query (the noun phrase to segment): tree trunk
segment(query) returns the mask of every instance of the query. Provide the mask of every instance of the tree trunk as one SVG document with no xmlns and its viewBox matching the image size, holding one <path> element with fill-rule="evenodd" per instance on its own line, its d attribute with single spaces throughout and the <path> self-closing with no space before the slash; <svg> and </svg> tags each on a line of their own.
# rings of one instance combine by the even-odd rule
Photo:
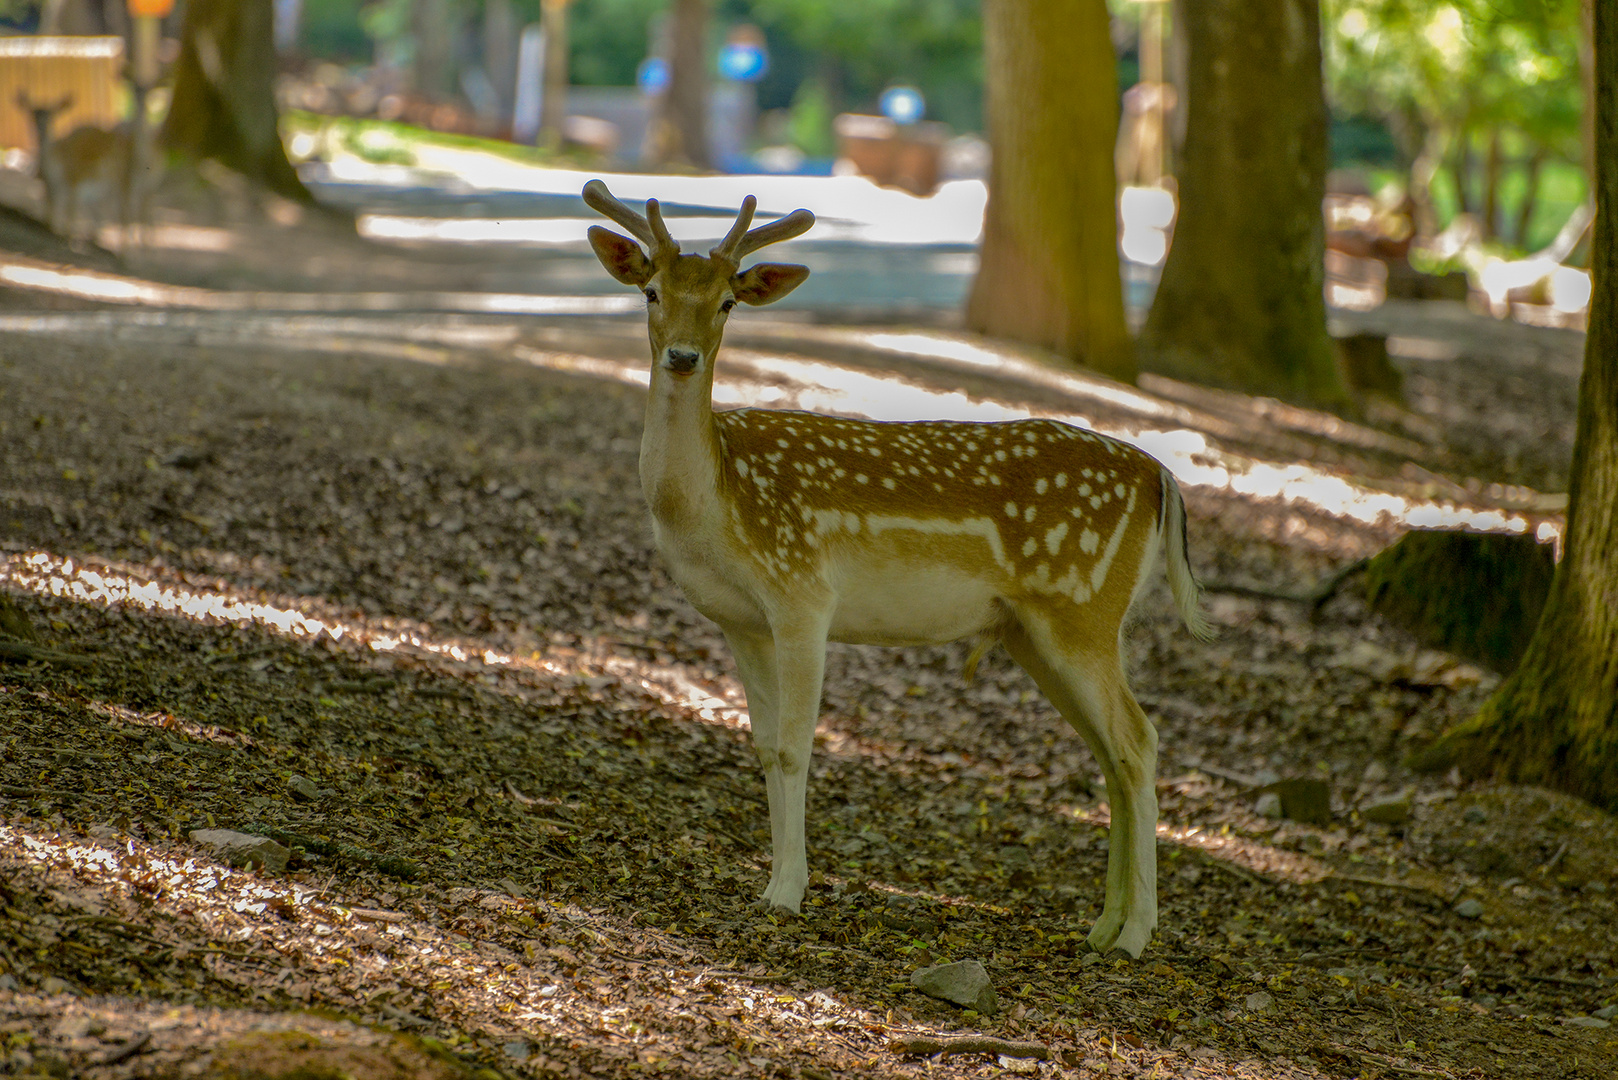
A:
<svg viewBox="0 0 1618 1080">
<path fill-rule="evenodd" d="M 1547 156 L 1546 148 L 1537 144 L 1525 164 L 1525 181 L 1523 195 L 1518 208 L 1512 239 L 1515 244 L 1526 250 L 1533 217 L 1537 207 L 1537 200 L 1543 166 Z"/>
<path fill-rule="evenodd" d="M 1185 0 L 1183 28 L 1189 49 L 1187 136 L 1181 160 L 1179 217 L 1159 287 L 1141 337 L 1142 365 L 1174 377 L 1313 404 L 1336 406 L 1346 397 L 1325 328 L 1323 204 L 1327 161 L 1327 119 L 1322 79 L 1318 0 L 1287 0 L 1258 4 L 1243 0 Z"/>
<path fill-rule="evenodd" d="M 986 122 L 993 153 L 981 260 L 966 309 L 966 326 L 982 333 L 1044 346 L 1063 357 L 1124 381 L 1133 381 L 1137 369 L 1125 319 L 1117 239 L 1116 180 L 1113 157 L 1119 115 L 1114 61 L 1105 0 L 985 0 Z"/>
<path fill-rule="evenodd" d="M 181 35 L 181 49 L 175 68 L 172 104 L 164 126 L 162 142 L 172 151 L 195 162 L 212 158 L 281 196 L 312 206 L 315 201 L 289 162 L 280 136 L 273 87 L 275 69 L 271 0 L 189 0 Z"/>
<path fill-rule="evenodd" d="M 1465 773 L 1560 788 L 1610 810 L 1618 810 L 1618 5 L 1598 4 L 1594 13 L 1596 148 L 1593 158 L 1597 210 L 1592 255 L 1593 291 L 1580 396 L 1563 558 L 1556 571 L 1546 605 L 1522 662 L 1475 717 L 1451 730 L 1413 761 L 1420 767 L 1440 769 L 1457 764 Z"/>
<path fill-rule="evenodd" d="M 569 81 L 567 12 L 568 0 L 542 0 L 541 15 L 545 46 L 543 90 L 541 100 L 541 113 L 539 145 L 558 149 L 563 143 Z"/>
<path fill-rule="evenodd" d="M 669 70 L 670 82 L 661 100 L 658 121 L 651 157 L 655 163 L 682 165 L 702 169 L 711 167 L 707 120 L 708 109 L 707 28 L 710 0 L 673 0 L 671 10 Z"/>
<path fill-rule="evenodd" d="M 487 0 L 484 6 L 483 31 L 484 68 L 497 94 L 502 121 L 509 121 L 514 103 L 518 54 L 519 28 L 513 0 Z"/>
<path fill-rule="evenodd" d="M 1494 241 L 1499 235 L 1499 220 L 1500 206 L 1499 188 L 1502 164 L 1500 129 L 1494 128 L 1490 134 L 1484 163 L 1484 189 L 1481 209 L 1484 241 Z"/>
<path fill-rule="evenodd" d="M 414 90 L 435 102 L 446 100 L 455 94 L 454 47 L 454 26 L 449 0 L 412 0 L 411 27 L 415 45 L 413 72 Z"/>
</svg>

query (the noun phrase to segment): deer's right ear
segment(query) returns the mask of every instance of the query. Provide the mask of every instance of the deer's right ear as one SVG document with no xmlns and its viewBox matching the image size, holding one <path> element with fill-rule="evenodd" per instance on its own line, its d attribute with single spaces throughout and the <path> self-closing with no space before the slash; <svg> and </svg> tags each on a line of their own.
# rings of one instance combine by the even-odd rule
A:
<svg viewBox="0 0 1618 1080">
<path fill-rule="evenodd" d="M 601 264 L 617 280 L 624 284 L 640 288 L 652 277 L 653 267 L 638 244 L 630 239 L 603 227 L 593 226 L 588 231 L 589 241 Z"/>
</svg>

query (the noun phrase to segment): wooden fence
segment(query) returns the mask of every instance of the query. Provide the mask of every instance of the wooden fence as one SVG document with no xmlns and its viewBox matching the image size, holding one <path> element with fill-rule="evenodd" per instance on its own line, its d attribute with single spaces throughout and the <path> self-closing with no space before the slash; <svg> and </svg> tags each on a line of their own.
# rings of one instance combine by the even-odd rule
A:
<svg viewBox="0 0 1618 1080">
<path fill-rule="evenodd" d="M 110 127 L 123 120 L 126 93 L 123 88 L 124 40 L 115 36 L 0 36 L 0 148 L 23 148 L 33 153 L 35 137 L 31 118 L 18 102 L 19 93 L 35 104 L 53 103 L 68 98 L 71 103 L 56 119 L 54 133 L 59 136 L 87 123 Z"/>
</svg>

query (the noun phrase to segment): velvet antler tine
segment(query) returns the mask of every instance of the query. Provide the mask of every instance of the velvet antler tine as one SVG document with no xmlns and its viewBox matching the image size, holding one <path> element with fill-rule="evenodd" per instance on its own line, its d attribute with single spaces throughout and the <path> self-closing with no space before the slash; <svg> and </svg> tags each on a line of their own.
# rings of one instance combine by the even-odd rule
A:
<svg viewBox="0 0 1618 1080">
<path fill-rule="evenodd" d="M 739 259 L 767 245 L 788 240 L 805 232 L 815 224 L 814 214 L 806 209 L 799 209 L 787 215 L 747 232 L 738 245 L 734 256 Z"/>
<path fill-rule="evenodd" d="M 680 251 L 679 244 L 675 241 L 667 228 L 662 216 L 659 202 L 655 199 L 649 199 L 646 204 L 646 215 L 653 237 L 654 249 L 652 253 L 654 258 L 661 250 L 677 255 Z"/>
<path fill-rule="evenodd" d="M 757 203 L 756 197 L 748 194 L 743 201 L 737 219 L 721 243 L 710 250 L 710 257 L 717 259 L 739 260 L 738 246 L 748 232 Z"/>
<path fill-rule="evenodd" d="M 588 182 L 583 188 L 583 200 L 593 209 L 617 223 L 637 239 L 651 248 L 656 242 L 652 228 L 643 216 L 613 196 L 602 180 L 596 179 Z"/>
</svg>

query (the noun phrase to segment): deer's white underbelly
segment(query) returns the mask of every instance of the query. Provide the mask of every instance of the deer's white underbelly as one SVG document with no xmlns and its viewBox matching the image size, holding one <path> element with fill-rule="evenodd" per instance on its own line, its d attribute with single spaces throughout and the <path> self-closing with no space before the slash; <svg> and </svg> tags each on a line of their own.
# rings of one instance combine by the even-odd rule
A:
<svg viewBox="0 0 1618 1080">
<path fill-rule="evenodd" d="M 940 644 L 976 634 L 991 624 L 996 616 L 994 603 L 1000 591 L 988 582 L 960 575 L 947 567 L 927 566 L 908 567 L 891 564 L 863 564 L 835 571 L 833 584 L 837 599 L 828 636 L 831 640 L 857 644 L 896 645 Z"/>
</svg>

